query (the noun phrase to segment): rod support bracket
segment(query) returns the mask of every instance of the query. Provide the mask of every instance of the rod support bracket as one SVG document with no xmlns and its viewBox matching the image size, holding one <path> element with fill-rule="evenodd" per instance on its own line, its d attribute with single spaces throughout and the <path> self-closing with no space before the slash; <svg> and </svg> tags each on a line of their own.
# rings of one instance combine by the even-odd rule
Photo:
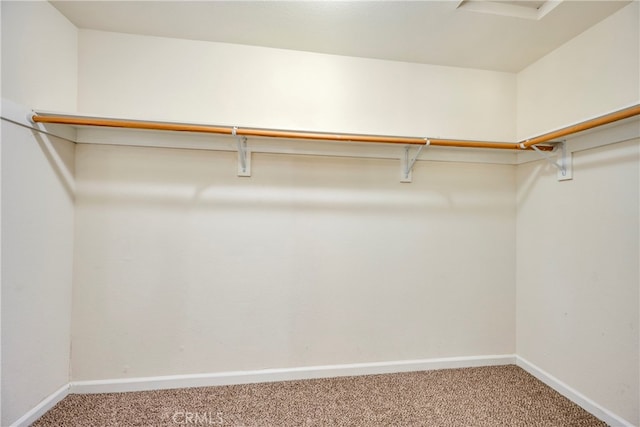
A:
<svg viewBox="0 0 640 427">
<path fill-rule="evenodd" d="M 242 177 L 251 177 L 251 151 L 247 147 L 247 139 L 245 136 L 241 136 L 237 135 L 237 130 L 238 128 L 234 126 L 232 130 L 232 135 L 236 138 L 237 142 L 238 157 L 237 176 Z"/>
<path fill-rule="evenodd" d="M 412 174 L 413 168 L 422 150 L 430 145 L 430 141 L 429 138 L 424 138 L 425 144 L 420 146 L 417 151 L 413 158 L 410 157 L 410 146 L 408 145 L 404 147 L 404 153 L 401 159 L 401 183 L 412 183 Z"/>
<path fill-rule="evenodd" d="M 563 140 L 554 146 L 553 153 L 557 153 L 555 161 L 551 156 L 534 145 L 531 146 L 537 153 L 543 156 L 546 161 L 557 169 L 557 180 L 559 181 L 572 180 L 572 153 L 567 150 L 566 140 Z"/>
</svg>

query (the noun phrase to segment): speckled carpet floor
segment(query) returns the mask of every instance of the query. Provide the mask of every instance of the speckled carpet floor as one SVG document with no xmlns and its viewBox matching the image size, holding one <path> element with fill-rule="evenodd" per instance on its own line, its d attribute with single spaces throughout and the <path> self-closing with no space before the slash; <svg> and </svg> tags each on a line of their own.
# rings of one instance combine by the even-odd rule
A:
<svg viewBox="0 0 640 427">
<path fill-rule="evenodd" d="M 478 426 L 602 426 L 606 425 L 517 366 L 503 366 L 459 369 L 270 383 L 139 392 L 80 395 L 69 395 L 32 425 L 36 427 L 51 426 L 226 426 L 233 427 L 278 426 Z"/>
</svg>

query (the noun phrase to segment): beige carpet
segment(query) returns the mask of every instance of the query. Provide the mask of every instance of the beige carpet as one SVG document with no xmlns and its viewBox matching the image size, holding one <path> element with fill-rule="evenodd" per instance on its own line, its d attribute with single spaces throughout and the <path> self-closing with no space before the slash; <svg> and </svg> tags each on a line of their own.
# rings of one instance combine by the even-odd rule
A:
<svg viewBox="0 0 640 427">
<path fill-rule="evenodd" d="M 84 395 L 70 395 L 37 421 L 33 426 L 225 426 L 242 427 L 265 426 L 505 426 L 605 426 L 605 424 L 554 391 L 517 366 L 505 366 L 459 369 L 258 384 L 139 392 Z"/>
</svg>

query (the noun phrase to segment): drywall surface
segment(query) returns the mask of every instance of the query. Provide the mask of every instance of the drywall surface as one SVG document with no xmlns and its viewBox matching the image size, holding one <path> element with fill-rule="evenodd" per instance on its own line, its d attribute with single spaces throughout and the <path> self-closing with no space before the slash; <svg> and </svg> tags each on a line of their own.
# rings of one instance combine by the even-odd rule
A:
<svg viewBox="0 0 640 427">
<path fill-rule="evenodd" d="M 515 136 L 516 78 L 515 74 L 457 68 L 414 64 L 236 45 L 81 30 L 79 42 L 79 112 L 90 114 L 274 128 L 436 137 L 513 141 Z"/>
<path fill-rule="evenodd" d="M 517 139 L 521 140 L 640 103 L 640 2 L 635 1 L 528 67 L 517 75 Z"/>
<path fill-rule="evenodd" d="M 15 421 L 69 381 L 73 227 L 74 217 L 73 187 L 74 147 L 72 143 L 41 137 L 26 129 L 10 123 L 2 122 L 2 378 L 2 425 L 8 425 Z"/>
<path fill-rule="evenodd" d="M 639 168 L 639 139 L 614 145 L 574 153 L 573 180 L 561 182 L 556 181 L 556 171 L 544 162 L 534 162 L 518 166 L 517 261 L 517 354 L 554 376 L 602 406 L 635 425 L 639 424 L 639 279 Z"/>
<path fill-rule="evenodd" d="M 78 35 L 77 28 L 72 24 L 47 1 L 1 1 L 2 14 L 1 40 L 2 48 L 2 76 L 1 89 L 2 97 L 23 105 L 36 109 L 75 112 L 77 99 Z"/>
<path fill-rule="evenodd" d="M 1 353 L 1 426 L 10 425 L 69 382 L 71 297 L 73 254 L 73 185 L 74 145 L 68 142 L 50 139 L 3 120 L 1 124 L 1 226 L 2 240 L 1 263 Z M 77 92 L 77 29 L 47 2 L 20 2 L 2 1 L 2 70 L 1 89 L 3 98 L 28 107 L 72 111 L 76 110 Z"/>
<path fill-rule="evenodd" d="M 418 162 L 412 184 L 398 183 L 398 160 L 350 159 L 260 154 L 252 156 L 253 177 L 237 178 L 235 153 L 78 144 L 76 156 L 77 181 L 72 380 L 106 379 L 444 357 L 510 354 L 514 352 L 515 166 Z"/>
</svg>

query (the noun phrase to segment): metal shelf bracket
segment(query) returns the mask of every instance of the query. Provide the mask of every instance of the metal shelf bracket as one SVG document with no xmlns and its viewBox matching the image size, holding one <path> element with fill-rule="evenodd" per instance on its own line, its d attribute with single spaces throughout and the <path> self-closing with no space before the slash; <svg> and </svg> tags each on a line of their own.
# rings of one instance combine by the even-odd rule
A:
<svg viewBox="0 0 640 427">
<path fill-rule="evenodd" d="M 430 145 L 430 141 L 428 138 L 424 138 L 425 140 L 425 144 L 420 146 L 417 151 L 413 158 L 410 157 L 410 146 L 404 146 L 404 154 L 401 160 L 401 183 L 412 183 L 412 174 L 413 168 L 422 150 L 426 147 Z"/>
<path fill-rule="evenodd" d="M 251 177 L 251 151 L 247 147 L 247 138 L 244 136 L 237 136 L 237 127 L 233 127 L 232 131 L 232 135 L 237 138 L 238 160 L 237 176 L 242 177 Z"/>
<path fill-rule="evenodd" d="M 557 176 L 558 181 L 572 180 L 572 153 L 567 151 L 566 140 L 563 140 L 555 145 L 553 152 L 557 153 L 555 161 L 551 156 L 534 145 L 531 146 L 536 152 L 543 156 L 546 161 L 558 169 Z"/>
</svg>

